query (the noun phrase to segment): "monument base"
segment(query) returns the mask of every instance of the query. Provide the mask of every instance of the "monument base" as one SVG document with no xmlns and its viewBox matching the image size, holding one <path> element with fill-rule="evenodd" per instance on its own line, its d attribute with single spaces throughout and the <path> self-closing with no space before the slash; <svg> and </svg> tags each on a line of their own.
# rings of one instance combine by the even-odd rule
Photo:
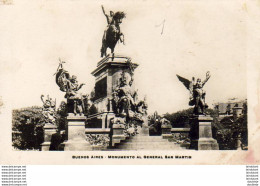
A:
<svg viewBox="0 0 260 186">
<path fill-rule="evenodd" d="M 116 143 L 120 143 L 122 141 L 120 140 L 125 140 L 126 137 L 124 133 L 125 125 L 123 124 L 113 124 L 112 128 L 113 128 L 112 142 L 112 146 L 115 146 Z"/>
<path fill-rule="evenodd" d="M 71 141 L 64 142 L 65 148 L 64 146 L 64 151 L 91 151 L 92 149 L 91 145 L 90 144 L 90 143 L 85 140 L 78 140 L 80 141 L 74 140 L 69 140 Z"/>
<path fill-rule="evenodd" d="M 47 123 L 48 124 L 45 124 L 43 128 L 44 130 L 44 143 L 41 144 L 41 151 L 49 151 L 49 150 L 51 143 L 51 139 L 52 135 L 56 133 L 57 127 L 55 125 Z"/>
<path fill-rule="evenodd" d="M 51 142 L 45 142 L 41 144 L 41 151 L 49 151 Z"/>
<path fill-rule="evenodd" d="M 190 119 L 191 128 L 190 133 L 191 142 L 190 149 L 203 150 L 219 150 L 219 146 L 216 140 L 212 138 L 212 127 L 211 125 L 213 118 L 209 116 L 202 115 L 198 115 L 191 118 Z"/>
<path fill-rule="evenodd" d="M 76 114 L 69 113 L 68 117 L 67 115 L 68 127 L 68 141 L 64 142 L 65 148 L 64 146 L 64 151 L 85 151 L 92 150 L 91 144 L 87 141 L 85 131 L 85 125 L 86 117 L 83 115 L 78 115 L 80 114 L 74 115 Z"/>
<path fill-rule="evenodd" d="M 217 140 L 216 140 L 212 138 L 210 139 L 207 138 L 203 139 L 205 138 L 200 138 L 198 142 L 198 150 L 219 150 L 219 144 L 218 146 Z"/>
</svg>

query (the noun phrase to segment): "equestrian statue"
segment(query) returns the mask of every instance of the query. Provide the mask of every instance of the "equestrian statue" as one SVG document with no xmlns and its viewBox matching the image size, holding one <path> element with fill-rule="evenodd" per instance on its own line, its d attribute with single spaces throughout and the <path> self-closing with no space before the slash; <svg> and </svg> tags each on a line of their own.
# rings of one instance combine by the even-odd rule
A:
<svg viewBox="0 0 260 186">
<path fill-rule="evenodd" d="M 107 20 L 107 24 L 108 24 L 106 29 L 104 32 L 102 40 L 101 57 L 106 56 L 107 54 L 107 48 L 110 48 L 111 50 L 112 55 L 114 55 L 114 49 L 118 41 L 119 41 L 124 44 L 124 36 L 120 29 L 120 24 L 122 23 L 122 19 L 125 18 L 125 13 L 123 12 L 119 12 L 119 11 L 115 13 L 112 11 L 111 10 L 109 15 L 107 14 L 106 13 L 103 6 L 102 5 L 102 10 Z"/>
</svg>

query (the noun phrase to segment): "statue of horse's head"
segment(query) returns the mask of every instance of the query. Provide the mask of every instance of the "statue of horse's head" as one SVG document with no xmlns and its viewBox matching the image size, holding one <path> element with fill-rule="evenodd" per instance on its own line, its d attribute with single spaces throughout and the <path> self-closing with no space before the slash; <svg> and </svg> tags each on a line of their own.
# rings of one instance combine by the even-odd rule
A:
<svg viewBox="0 0 260 186">
<path fill-rule="evenodd" d="M 114 16 L 113 17 L 116 24 L 118 25 L 122 23 L 122 19 L 125 18 L 125 13 L 123 12 L 116 12 Z"/>
</svg>

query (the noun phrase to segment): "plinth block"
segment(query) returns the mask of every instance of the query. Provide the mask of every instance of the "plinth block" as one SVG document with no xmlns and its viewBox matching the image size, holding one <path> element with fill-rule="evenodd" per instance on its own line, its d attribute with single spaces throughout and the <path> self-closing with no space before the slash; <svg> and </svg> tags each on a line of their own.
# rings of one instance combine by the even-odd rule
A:
<svg viewBox="0 0 260 186">
<path fill-rule="evenodd" d="M 44 130 L 44 143 L 41 144 L 41 150 L 44 151 L 49 151 L 50 146 L 51 142 L 51 139 L 52 135 L 56 133 L 56 131 L 57 127 L 55 125 L 51 124 L 47 123 L 49 124 L 45 124 L 43 128 Z"/>
<path fill-rule="evenodd" d="M 190 119 L 191 128 L 190 133 L 191 142 L 190 149 L 203 150 L 219 150 L 219 146 L 216 140 L 212 138 L 212 124 L 213 118 L 209 116 L 200 115 L 198 116 L 194 116 L 191 118 Z"/>
<path fill-rule="evenodd" d="M 43 128 L 44 128 L 44 142 L 50 142 L 51 140 L 51 138 L 52 134 L 56 133 L 56 131 L 57 127 L 55 125 L 49 124 L 45 124 Z"/>
<path fill-rule="evenodd" d="M 48 142 L 45 142 L 41 144 L 41 151 L 49 151 L 50 145 L 52 143 Z"/>
<path fill-rule="evenodd" d="M 85 124 L 86 118 L 85 116 L 75 115 L 71 113 L 69 113 L 68 117 L 67 115 L 68 127 L 68 141 L 78 139 L 86 140 L 85 129 Z"/>
<path fill-rule="evenodd" d="M 90 144 L 90 143 L 85 140 L 78 140 L 80 141 L 74 140 L 69 140 L 71 141 L 64 142 L 65 148 L 64 146 L 64 151 L 91 151 L 92 149 L 91 145 Z"/>
<path fill-rule="evenodd" d="M 200 138 L 198 141 L 198 150 L 219 150 L 219 146 L 216 140 L 212 138 L 211 139 L 209 138 Z"/>
<path fill-rule="evenodd" d="M 64 142 L 65 147 L 64 148 L 65 151 L 85 151 L 92 150 L 91 144 L 87 141 L 85 133 L 85 125 L 86 117 L 83 115 L 76 114 L 78 115 L 76 115 L 72 113 L 69 113 L 68 117 L 67 115 L 68 127 L 68 141 Z"/>
<path fill-rule="evenodd" d="M 112 129 L 113 127 L 113 136 L 116 135 L 124 135 L 124 133 L 125 125 L 123 124 L 113 124 Z"/>
<path fill-rule="evenodd" d="M 112 142 L 112 146 L 113 146 L 117 143 L 120 143 L 121 140 L 125 140 L 126 136 L 124 134 L 125 125 L 123 124 L 113 124 L 112 128 L 113 128 Z"/>
</svg>

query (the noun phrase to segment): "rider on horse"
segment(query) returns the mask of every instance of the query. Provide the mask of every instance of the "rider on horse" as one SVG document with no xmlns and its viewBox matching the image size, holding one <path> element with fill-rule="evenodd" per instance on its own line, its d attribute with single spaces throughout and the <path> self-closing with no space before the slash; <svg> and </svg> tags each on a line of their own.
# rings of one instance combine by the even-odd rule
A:
<svg viewBox="0 0 260 186">
<path fill-rule="evenodd" d="M 102 4 L 102 10 L 104 14 L 106 17 L 108 25 L 109 27 L 109 25 L 114 23 L 114 17 L 113 19 L 114 13 L 113 11 L 110 11 L 110 15 L 106 14 L 104 8 Z"/>
<path fill-rule="evenodd" d="M 124 40 L 123 35 L 120 30 L 120 26 L 118 26 L 122 23 L 122 19 L 125 17 L 125 13 L 123 12 L 116 12 L 115 15 L 113 11 L 110 11 L 110 15 L 106 14 L 103 6 L 102 5 L 102 10 L 104 14 L 106 17 L 108 25 L 106 31 L 105 29 L 104 34 L 102 40 L 101 57 L 103 57 L 103 55 L 106 55 L 106 51 L 108 47 L 109 49 L 110 47 L 112 55 L 114 53 L 114 49 L 117 42 L 119 40 L 124 43 Z"/>
</svg>

